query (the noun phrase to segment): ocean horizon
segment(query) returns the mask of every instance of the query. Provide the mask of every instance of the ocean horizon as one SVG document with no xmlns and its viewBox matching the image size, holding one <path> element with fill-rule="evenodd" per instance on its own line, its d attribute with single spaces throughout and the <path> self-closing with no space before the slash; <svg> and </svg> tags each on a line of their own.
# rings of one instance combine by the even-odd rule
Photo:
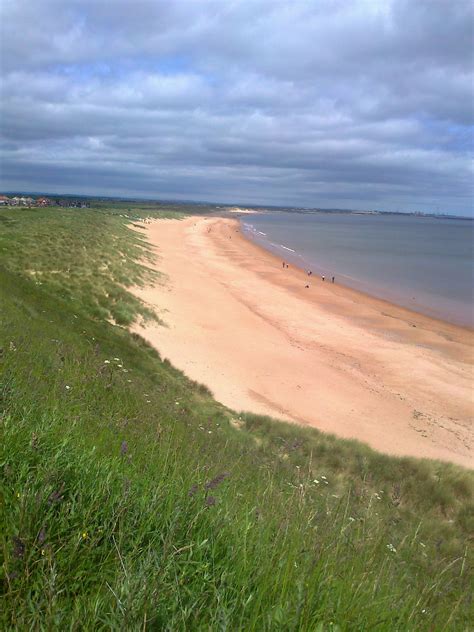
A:
<svg viewBox="0 0 474 632">
<path fill-rule="evenodd" d="M 474 222 L 458 218 L 442 218 L 398 215 L 341 213 L 304 213 L 269 211 L 241 218 L 241 224 L 244 234 L 255 242 L 288 262 L 330 280 L 333 275 L 336 282 L 424 314 L 463 326 L 474 327 L 473 266 Z"/>
</svg>

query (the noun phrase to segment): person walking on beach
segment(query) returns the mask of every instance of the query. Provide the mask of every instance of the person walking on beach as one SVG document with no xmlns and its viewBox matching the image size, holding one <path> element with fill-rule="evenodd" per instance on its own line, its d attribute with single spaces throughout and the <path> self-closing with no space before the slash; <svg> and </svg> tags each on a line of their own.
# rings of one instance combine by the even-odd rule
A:
<svg viewBox="0 0 474 632">
<path fill-rule="evenodd" d="M 335 281 L 335 277 L 333 276 L 332 276 L 332 281 L 333 285 Z"/>
<path fill-rule="evenodd" d="M 282 267 L 285 268 L 286 266 L 285 262 L 283 260 L 282 265 Z"/>
<path fill-rule="evenodd" d="M 323 274 L 322 279 L 323 283 L 325 281 L 325 277 Z"/>
</svg>

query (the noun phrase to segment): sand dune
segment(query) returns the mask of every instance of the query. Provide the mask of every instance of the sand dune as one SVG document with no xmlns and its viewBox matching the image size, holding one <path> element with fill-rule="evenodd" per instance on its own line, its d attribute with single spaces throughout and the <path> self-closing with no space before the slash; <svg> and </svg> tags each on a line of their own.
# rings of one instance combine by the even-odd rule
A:
<svg viewBox="0 0 474 632">
<path fill-rule="evenodd" d="M 146 234 L 157 251 L 157 268 L 167 275 L 166 282 L 136 292 L 141 298 L 155 306 L 168 327 L 154 325 L 137 328 L 162 354 L 191 378 L 207 385 L 218 400 L 234 409 L 271 415 L 346 437 L 357 438 L 386 453 L 430 457 L 473 467 L 472 380 L 472 331 L 417 314 L 363 294 L 307 276 L 298 268 L 282 269 L 281 261 L 244 238 L 235 219 L 193 217 L 185 220 L 157 220 L 146 227 Z"/>
</svg>

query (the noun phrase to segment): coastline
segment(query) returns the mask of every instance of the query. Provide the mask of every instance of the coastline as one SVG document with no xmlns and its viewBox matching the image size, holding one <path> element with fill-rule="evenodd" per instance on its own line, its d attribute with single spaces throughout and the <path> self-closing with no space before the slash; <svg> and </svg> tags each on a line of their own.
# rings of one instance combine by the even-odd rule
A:
<svg viewBox="0 0 474 632">
<path fill-rule="evenodd" d="M 412 326 L 416 326 L 417 319 L 421 319 L 420 324 L 426 319 L 434 326 L 438 326 L 443 331 L 456 338 L 460 332 L 464 332 L 468 335 L 472 333 L 473 355 L 474 360 L 474 329 L 468 325 L 444 319 L 429 312 L 428 308 L 424 311 L 398 303 L 394 300 L 382 297 L 363 289 L 351 286 L 344 282 L 345 275 L 341 274 L 336 277 L 336 282 L 332 284 L 328 275 L 325 282 L 325 287 L 337 293 L 337 287 L 341 289 L 346 296 L 355 302 L 363 302 L 383 312 L 386 316 L 412 322 Z M 256 248 L 277 261 L 281 266 L 282 256 L 261 244 L 240 228 L 242 237 Z M 296 258 L 289 254 L 286 261 L 291 263 L 291 267 L 297 269 L 306 279 L 307 266 L 300 265 Z M 317 273 L 311 277 L 318 283 L 321 280 Z M 297 251 L 291 251 L 299 257 Z M 238 222 L 237 218 L 232 218 Z"/>
<path fill-rule="evenodd" d="M 397 286 L 397 289 L 382 282 L 354 276 L 343 271 L 339 268 L 335 271 L 332 265 L 320 258 L 316 263 L 300 252 L 288 247 L 280 242 L 281 236 L 270 238 L 268 234 L 258 229 L 268 230 L 268 228 L 248 223 L 252 219 L 242 215 L 240 219 L 242 234 L 259 247 L 305 271 L 310 269 L 320 277 L 324 275 L 328 281 L 334 273 L 338 285 L 351 289 L 370 298 L 378 299 L 390 305 L 403 308 L 410 312 L 423 315 L 438 321 L 451 324 L 474 332 L 474 322 L 471 308 L 453 306 L 451 299 L 444 297 L 437 303 L 433 304 L 432 297 L 427 300 L 423 298 L 423 293 L 416 289 Z"/>
<path fill-rule="evenodd" d="M 282 270 L 281 259 L 242 235 L 237 218 L 193 217 L 182 220 L 158 220 L 146 226 L 146 235 L 157 250 L 158 267 L 168 278 L 162 285 L 135 290 L 138 296 L 155 307 L 168 327 L 151 325 L 135 327 L 161 354 L 191 378 L 207 385 L 219 401 L 237 410 L 245 410 L 311 426 L 342 437 L 358 439 L 385 453 L 441 459 L 472 468 L 472 365 L 473 331 L 435 319 L 341 285 L 310 278 L 295 266 Z"/>
</svg>

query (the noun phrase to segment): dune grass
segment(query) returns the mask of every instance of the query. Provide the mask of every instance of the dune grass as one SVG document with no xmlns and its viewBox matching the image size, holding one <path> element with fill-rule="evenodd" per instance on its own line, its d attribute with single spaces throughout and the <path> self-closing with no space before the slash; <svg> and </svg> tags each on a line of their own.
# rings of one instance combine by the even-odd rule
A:
<svg viewBox="0 0 474 632">
<path fill-rule="evenodd" d="M 2 494 L 1 521 L 2 588 L 1 621 L 2 629 L 169 630 L 469 630 L 472 623 L 472 535 L 474 531 L 473 474 L 452 464 L 386 457 L 354 442 L 253 415 L 233 412 L 214 401 L 207 389 L 190 381 L 123 325 L 152 314 L 126 291 L 126 285 L 157 280 L 145 264 L 152 253 L 121 210 L 103 208 L 95 210 L 0 211 L 1 381 L 0 389 Z M 133 222 L 150 214 L 163 216 L 167 209 L 132 210 Z"/>
</svg>

